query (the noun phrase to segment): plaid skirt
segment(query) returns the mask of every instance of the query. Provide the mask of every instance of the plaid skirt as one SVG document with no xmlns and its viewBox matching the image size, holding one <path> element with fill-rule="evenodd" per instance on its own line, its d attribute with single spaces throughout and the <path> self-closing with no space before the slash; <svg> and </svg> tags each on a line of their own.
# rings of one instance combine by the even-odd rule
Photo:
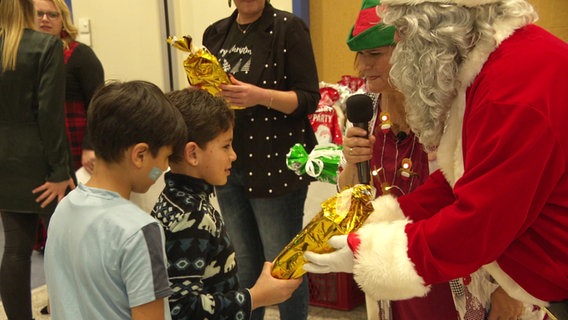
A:
<svg viewBox="0 0 568 320">
<path fill-rule="evenodd" d="M 77 170 L 82 166 L 81 163 L 83 140 L 86 128 L 86 109 L 84 103 L 81 101 L 65 101 L 65 111 L 66 127 L 67 133 L 70 143 L 74 169 Z"/>
</svg>

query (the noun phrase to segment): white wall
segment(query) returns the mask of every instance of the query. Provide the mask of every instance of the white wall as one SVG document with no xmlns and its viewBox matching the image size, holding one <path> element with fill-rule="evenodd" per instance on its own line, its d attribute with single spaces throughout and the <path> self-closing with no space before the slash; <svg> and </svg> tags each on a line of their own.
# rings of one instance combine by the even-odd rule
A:
<svg viewBox="0 0 568 320">
<path fill-rule="evenodd" d="M 146 80 L 154 83 L 165 91 L 169 90 L 167 58 L 167 49 L 163 2 L 162 0 L 72 0 L 73 13 L 75 23 L 81 18 L 90 18 L 91 28 L 91 41 L 93 49 L 103 64 L 106 79 L 117 79 L 122 81 L 135 80 Z M 172 30 L 171 34 L 177 36 L 190 35 L 195 39 L 195 43 L 200 45 L 202 34 L 206 27 L 213 22 L 232 13 L 235 7 L 229 8 L 226 0 L 203 1 L 199 0 L 168 0 L 168 5 L 173 9 L 170 15 Z M 178 73 L 175 77 L 176 85 L 173 89 L 178 89 L 183 86 L 188 86 L 183 69 L 183 60 L 188 56 L 175 48 L 177 59 L 174 63 L 174 68 Z M 274 6 L 283 10 L 292 11 L 292 0 L 271 0 Z"/>
<path fill-rule="evenodd" d="M 149 80 L 164 89 L 165 78 L 162 47 L 164 42 L 161 35 L 159 1 L 111 0 L 72 0 L 74 21 L 77 22 L 79 18 L 89 18 L 91 23 L 91 41 L 93 49 L 103 64 L 106 79 L 131 80 Z"/>
</svg>

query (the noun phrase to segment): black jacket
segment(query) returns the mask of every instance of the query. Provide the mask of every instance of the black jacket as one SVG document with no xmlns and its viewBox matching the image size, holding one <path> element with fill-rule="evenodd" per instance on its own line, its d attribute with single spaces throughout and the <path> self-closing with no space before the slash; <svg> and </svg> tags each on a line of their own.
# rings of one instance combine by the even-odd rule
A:
<svg viewBox="0 0 568 320">
<path fill-rule="evenodd" d="M 250 83 L 262 87 L 285 91 L 293 90 L 297 94 L 299 105 L 294 113 L 287 115 L 264 106 L 258 106 L 236 111 L 234 135 L 234 147 L 238 157 L 234 166 L 244 172 L 247 179 L 246 193 L 250 197 L 266 197 L 282 195 L 307 185 L 312 179 L 306 175 L 299 177 L 292 171 L 286 167 L 286 155 L 295 143 L 302 143 L 309 152 L 317 142 L 307 115 L 314 113 L 320 98 L 318 83 L 317 71 L 308 28 L 302 20 L 291 13 L 275 9 L 267 3 L 262 15 L 256 23 L 256 31 L 251 34 L 254 45 L 253 59 L 249 74 Z M 237 16 L 237 10 L 230 17 L 220 20 L 206 29 L 203 36 L 203 45 L 211 51 L 214 55 L 218 55 L 225 39 Z"/>
<path fill-rule="evenodd" d="M 23 34 L 18 50 L 16 70 L 0 72 L 0 211 L 46 213 L 53 212 L 56 201 L 43 210 L 35 200 L 36 196 L 31 191 L 47 181 L 56 182 L 67 180 L 73 175 L 70 163 L 70 150 L 65 128 L 64 111 L 64 101 L 65 79 L 62 44 L 60 40 L 50 35 L 26 29 Z M 0 48 L 5 40 L 0 36 Z"/>
</svg>

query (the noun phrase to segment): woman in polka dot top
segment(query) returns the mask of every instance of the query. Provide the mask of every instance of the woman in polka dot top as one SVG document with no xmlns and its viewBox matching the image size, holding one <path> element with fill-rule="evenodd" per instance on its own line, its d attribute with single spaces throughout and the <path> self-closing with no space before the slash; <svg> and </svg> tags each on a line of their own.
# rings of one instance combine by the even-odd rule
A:
<svg viewBox="0 0 568 320">
<path fill-rule="evenodd" d="M 222 86 L 222 94 L 231 105 L 241 107 L 235 110 L 234 148 L 238 156 L 226 185 L 217 189 L 218 201 L 230 235 L 234 243 L 240 265 L 239 276 L 243 286 L 252 286 L 260 273 L 264 261 L 271 261 L 302 228 L 303 210 L 309 184 L 311 180 L 309 176 L 298 176 L 286 167 L 286 154 L 295 143 L 302 143 L 309 152 L 317 142 L 307 116 L 315 111 L 319 98 L 318 77 L 308 28 L 301 19 L 290 13 L 276 9 L 265 0 L 234 0 L 236 9 L 231 16 L 218 21 L 205 30 L 202 43 L 217 57 L 224 68 L 231 76 L 232 85 Z M 308 293 L 307 281 L 304 281 L 291 299 L 280 305 L 280 319 L 307 319 Z M 261 319 L 265 310 L 256 309 L 252 318 Z"/>
</svg>

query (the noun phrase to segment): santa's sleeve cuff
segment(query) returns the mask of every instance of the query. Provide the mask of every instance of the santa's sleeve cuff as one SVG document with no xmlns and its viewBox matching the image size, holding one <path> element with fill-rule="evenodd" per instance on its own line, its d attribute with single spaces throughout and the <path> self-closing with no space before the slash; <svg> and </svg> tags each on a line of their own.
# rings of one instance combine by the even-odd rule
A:
<svg viewBox="0 0 568 320">
<path fill-rule="evenodd" d="M 384 195 L 375 199 L 372 203 L 374 210 L 371 214 L 366 221 L 366 223 L 382 222 L 386 222 L 405 219 L 405 216 L 396 198 L 391 195 Z"/>
<path fill-rule="evenodd" d="M 360 240 L 358 235 L 355 233 L 350 233 L 347 238 L 347 242 L 349 247 L 353 253 L 356 253 L 360 244 Z"/>
<path fill-rule="evenodd" d="M 430 288 L 425 284 L 423 279 L 416 271 L 413 263 L 407 255 L 408 243 L 405 226 L 410 222 L 406 219 L 389 222 L 367 224 L 357 231 L 360 244 L 355 252 L 354 279 L 365 293 L 377 300 L 398 300 L 424 296 L 428 293 Z"/>
</svg>

